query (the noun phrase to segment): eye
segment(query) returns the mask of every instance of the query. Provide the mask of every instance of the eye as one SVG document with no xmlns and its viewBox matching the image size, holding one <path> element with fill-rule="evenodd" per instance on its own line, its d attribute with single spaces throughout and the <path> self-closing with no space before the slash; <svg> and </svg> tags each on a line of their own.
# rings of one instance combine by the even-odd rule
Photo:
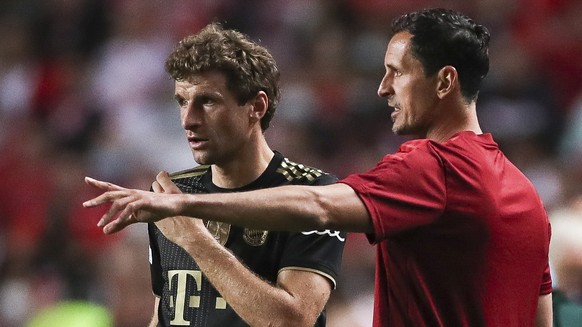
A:
<svg viewBox="0 0 582 327">
<path fill-rule="evenodd" d="M 391 65 L 387 65 L 386 70 L 387 74 L 391 75 L 389 76 L 397 77 L 402 76 L 402 71 L 395 67 L 396 66 Z"/>
<path fill-rule="evenodd" d="M 213 98 L 205 96 L 207 97 L 202 97 L 201 99 L 201 103 L 205 105 L 213 105 L 215 102 Z"/>
<path fill-rule="evenodd" d="M 180 96 L 176 96 L 175 99 L 177 103 L 180 107 L 183 107 L 187 105 L 188 104 L 187 100 Z"/>
</svg>

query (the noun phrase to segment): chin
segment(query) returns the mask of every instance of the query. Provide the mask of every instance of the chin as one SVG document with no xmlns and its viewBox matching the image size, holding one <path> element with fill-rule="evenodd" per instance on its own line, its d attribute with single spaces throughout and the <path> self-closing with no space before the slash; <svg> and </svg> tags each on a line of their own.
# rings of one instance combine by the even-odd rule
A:
<svg viewBox="0 0 582 327">
<path fill-rule="evenodd" d="M 393 133 L 397 135 L 403 136 L 412 135 L 416 135 L 420 133 L 415 129 L 410 126 L 396 125 L 394 125 L 392 129 Z"/>
<path fill-rule="evenodd" d="M 404 135 L 405 133 L 405 132 L 402 127 L 402 126 L 395 124 L 394 124 L 392 128 L 393 133 L 397 135 Z"/>
<path fill-rule="evenodd" d="M 212 163 L 208 155 L 204 153 L 200 153 L 199 151 L 193 151 L 193 155 L 194 161 L 200 165 L 208 165 L 212 164 Z"/>
</svg>

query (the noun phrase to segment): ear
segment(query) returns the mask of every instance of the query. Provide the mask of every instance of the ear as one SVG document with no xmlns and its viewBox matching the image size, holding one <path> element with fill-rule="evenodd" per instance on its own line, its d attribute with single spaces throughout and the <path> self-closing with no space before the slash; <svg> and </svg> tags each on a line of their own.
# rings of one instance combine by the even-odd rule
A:
<svg viewBox="0 0 582 327">
<path fill-rule="evenodd" d="M 250 117 L 252 121 L 259 121 L 265 114 L 268 108 L 269 103 L 268 101 L 268 97 L 264 91 L 259 91 L 253 99 L 249 100 L 249 104 L 251 105 L 251 109 L 249 112 Z"/>
<path fill-rule="evenodd" d="M 437 76 L 437 87 L 436 89 L 437 95 L 441 100 L 453 92 L 458 86 L 458 71 L 452 66 L 448 65 L 440 69 Z"/>
</svg>

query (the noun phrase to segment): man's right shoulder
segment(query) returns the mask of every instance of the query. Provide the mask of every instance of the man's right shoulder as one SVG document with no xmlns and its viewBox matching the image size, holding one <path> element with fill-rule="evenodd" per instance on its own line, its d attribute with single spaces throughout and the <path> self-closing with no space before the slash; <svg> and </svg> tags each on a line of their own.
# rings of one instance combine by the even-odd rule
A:
<svg viewBox="0 0 582 327">
<path fill-rule="evenodd" d="M 330 174 L 318 168 L 295 162 L 284 157 L 276 172 L 284 176 L 287 180 L 293 184 L 314 185 L 325 185 L 334 183 L 339 179 L 334 175 Z"/>
<path fill-rule="evenodd" d="M 171 173 L 169 177 L 173 180 L 176 180 L 200 176 L 207 172 L 207 171 L 210 166 L 208 165 L 200 165 L 195 167 L 180 171 Z"/>
</svg>

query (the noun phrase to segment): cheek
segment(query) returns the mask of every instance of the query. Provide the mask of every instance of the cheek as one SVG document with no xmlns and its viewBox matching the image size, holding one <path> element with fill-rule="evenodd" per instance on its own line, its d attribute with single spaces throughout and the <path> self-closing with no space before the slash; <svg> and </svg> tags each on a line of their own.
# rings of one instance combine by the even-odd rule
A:
<svg viewBox="0 0 582 327">
<path fill-rule="evenodd" d="M 223 141 L 234 142 L 243 137 L 244 133 L 247 128 L 244 121 L 237 116 L 227 115 L 222 115 L 219 117 L 215 117 L 215 123 L 213 126 L 213 133 L 215 133 L 217 137 Z"/>
<path fill-rule="evenodd" d="M 407 103 L 413 107 L 414 107 L 418 112 L 419 108 L 424 108 L 431 102 L 434 97 L 434 91 L 431 86 L 421 82 L 422 81 L 418 81 L 413 83 L 407 90 L 406 95 L 406 99 Z"/>
</svg>

